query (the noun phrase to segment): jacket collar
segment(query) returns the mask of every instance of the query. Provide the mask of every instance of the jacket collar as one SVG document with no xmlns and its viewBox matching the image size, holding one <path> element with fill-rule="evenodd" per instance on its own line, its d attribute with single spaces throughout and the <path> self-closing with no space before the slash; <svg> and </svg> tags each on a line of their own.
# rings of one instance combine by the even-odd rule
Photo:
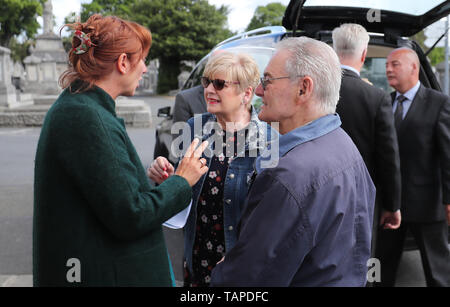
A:
<svg viewBox="0 0 450 307">
<path fill-rule="evenodd" d="M 404 93 L 402 94 L 400 94 L 397 90 L 395 93 L 395 98 L 396 100 L 398 96 L 402 95 L 409 99 L 410 101 L 414 101 L 415 97 L 418 93 L 421 86 L 421 82 L 419 80 L 416 85 L 415 85 L 410 89 Z"/>
<path fill-rule="evenodd" d="M 252 151 L 260 150 L 262 151 L 270 140 L 270 129 L 266 123 L 258 119 L 258 114 L 253 106 L 252 106 L 250 123 L 249 124 L 250 130 L 249 128 L 248 134 L 245 140 L 245 144 L 244 149 L 245 152 Z M 217 122 L 217 118 L 215 114 L 207 113 L 204 124 L 205 125 L 209 122 Z M 214 134 L 212 132 L 208 134 L 198 135 L 193 136 L 202 140 L 202 141 L 206 140 Z M 244 152 L 241 151 L 236 154 L 239 156 L 243 156 Z"/>
<path fill-rule="evenodd" d="M 79 93 L 86 95 L 96 102 L 114 116 L 116 117 L 116 112 L 115 110 L 116 104 L 114 100 L 108 93 L 98 86 L 94 86 L 92 89 Z M 66 91 L 71 95 L 76 95 L 76 91 L 85 85 L 84 81 L 79 80 L 75 80 Z"/>
<path fill-rule="evenodd" d="M 343 71 L 344 75 L 351 76 L 355 77 L 360 78 L 360 73 L 354 68 L 350 66 L 345 65 L 341 65 L 341 67 Z"/>
</svg>

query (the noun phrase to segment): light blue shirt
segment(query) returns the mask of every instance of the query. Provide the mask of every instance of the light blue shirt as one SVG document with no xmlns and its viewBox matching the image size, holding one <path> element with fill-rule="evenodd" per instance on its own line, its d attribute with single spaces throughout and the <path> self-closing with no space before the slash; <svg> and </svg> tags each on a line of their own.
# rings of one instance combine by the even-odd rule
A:
<svg viewBox="0 0 450 307">
<path fill-rule="evenodd" d="M 323 116 L 303 126 L 297 128 L 283 135 L 279 135 L 279 157 L 283 156 L 290 150 L 298 145 L 317 138 L 326 134 L 336 129 L 341 126 L 341 121 L 339 115 L 336 113 Z M 256 159 L 255 167 L 257 174 L 261 173 L 262 169 L 261 163 L 262 155 Z"/>
<path fill-rule="evenodd" d="M 403 101 L 403 110 L 402 119 L 404 119 L 412 103 L 412 102 L 420 87 L 420 81 L 418 81 L 416 85 L 409 90 L 403 94 L 402 94 L 397 91 L 396 93 L 396 97 L 394 101 L 393 108 L 393 113 L 395 113 L 398 103 L 398 97 L 401 95 L 405 96 L 407 99 Z"/>
<path fill-rule="evenodd" d="M 360 76 L 360 72 L 358 71 L 354 68 L 353 67 L 341 64 L 342 65 L 340 65 L 342 69 L 344 69 L 349 70 L 354 72 L 359 76 Z"/>
</svg>

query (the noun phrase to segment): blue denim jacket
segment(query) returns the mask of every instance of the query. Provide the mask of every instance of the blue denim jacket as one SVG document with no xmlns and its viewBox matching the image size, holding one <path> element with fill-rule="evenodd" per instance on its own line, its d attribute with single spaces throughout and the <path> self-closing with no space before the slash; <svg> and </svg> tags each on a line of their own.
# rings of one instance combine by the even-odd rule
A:
<svg viewBox="0 0 450 307">
<path fill-rule="evenodd" d="M 249 184 L 252 173 L 257 151 L 258 155 L 264 149 L 266 140 L 270 140 L 270 126 L 258 119 L 257 114 L 253 108 L 250 123 L 253 123 L 253 127 L 257 127 L 257 131 L 251 129 L 247 138 L 245 146 L 245 152 L 238 153 L 238 157 L 235 157 L 229 165 L 228 168 L 224 185 L 224 223 L 225 251 L 229 250 L 235 245 L 237 238 L 237 225 L 240 218 L 248 191 Z M 190 271 L 192 271 L 192 255 L 195 238 L 197 214 L 197 204 L 207 173 L 193 186 L 192 203 L 192 207 L 184 229 L 185 230 L 184 241 L 184 258 Z M 210 113 L 205 113 L 192 118 L 187 122 L 191 129 L 191 142 L 195 137 L 204 141 L 211 137 L 212 133 L 197 135 L 198 131 L 194 131 L 194 122 L 199 121 L 203 129 L 208 122 L 217 122 L 216 116 Z M 252 143 L 247 141 L 256 133 L 259 137 L 258 142 Z M 207 161 L 207 166 L 210 167 L 211 163 L 211 158 L 205 152 L 203 156 Z M 208 144 L 210 149 L 213 144 Z M 245 156 L 239 157 L 240 153 Z M 254 154 L 250 155 L 253 150 Z"/>
</svg>

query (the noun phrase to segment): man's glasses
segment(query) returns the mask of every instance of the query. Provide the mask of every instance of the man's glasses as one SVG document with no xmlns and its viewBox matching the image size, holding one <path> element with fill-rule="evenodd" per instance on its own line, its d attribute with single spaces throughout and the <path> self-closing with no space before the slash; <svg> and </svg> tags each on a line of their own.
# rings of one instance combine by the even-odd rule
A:
<svg viewBox="0 0 450 307">
<path fill-rule="evenodd" d="M 283 77 L 276 77 L 272 78 L 264 77 L 260 78 L 260 82 L 264 91 L 266 90 L 266 86 L 271 82 L 269 81 L 281 79 L 292 78 L 291 76 L 285 76 Z M 299 76 L 294 76 L 297 77 L 304 77 L 304 75 L 297 75 Z"/>
<path fill-rule="evenodd" d="M 226 83 L 233 84 L 239 84 L 239 82 L 235 81 L 227 81 L 220 79 L 216 79 L 212 80 L 206 77 L 202 77 L 201 79 L 201 83 L 204 88 L 206 88 L 208 87 L 210 83 L 212 83 L 215 90 L 219 91 L 223 89 Z"/>
</svg>

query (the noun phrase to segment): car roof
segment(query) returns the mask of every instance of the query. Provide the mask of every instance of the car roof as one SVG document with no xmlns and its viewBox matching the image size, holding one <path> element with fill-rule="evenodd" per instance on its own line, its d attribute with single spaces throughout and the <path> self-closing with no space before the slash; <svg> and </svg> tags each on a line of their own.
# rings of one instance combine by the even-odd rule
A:
<svg viewBox="0 0 450 307">
<path fill-rule="evenodd" d="M 271 27 L 265 27 L 261 28 L 251 31 L 239 34 L 229 38 L 226 40 L 221 42 L 214 47 L 211 52 L 222 49 L 226 49 L 234 47 L 242 46 L 263 47 L 271 47 L 273 48 L 276 44 L 287 32 L 285 28 L 280 26 L 273 26 Z"/>
</svg>

